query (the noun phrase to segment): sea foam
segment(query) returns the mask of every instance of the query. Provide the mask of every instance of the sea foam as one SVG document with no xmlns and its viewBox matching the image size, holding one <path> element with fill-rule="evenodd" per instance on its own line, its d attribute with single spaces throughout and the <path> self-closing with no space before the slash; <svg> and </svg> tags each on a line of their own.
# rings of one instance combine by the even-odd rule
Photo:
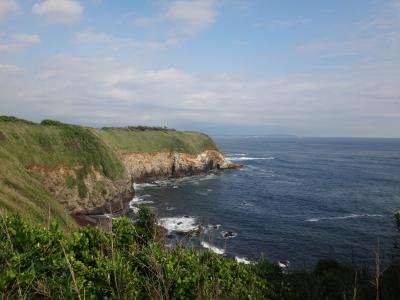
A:
<svg viewBox="0 0 400 300">
<path fill-rule="evenodd" d="M 185 233 L 189 232 L 198 228 L 198 226 L 196 223 L 196 218 L 194 217 L 184 216 L 186 217 L 172 217 L 160 218 L 159 221 L 159 225 L 165 228 L 169 232 L 181 232 Z"/>
<path fill-rule="evenodd" d="M 240 257 L 236 256 L 235 259 L 238 263 L 249 264 L 252 262 L 247 259 L 242 257 Z"/>
<path fill-rule="evenodd" d="M 306 219 L 307 222 L 318 222 L 322 220 L 339 220 L 356 218 L 371 217 L 383 217 L 383 215 L 377 214 L 349 214 L 351 215 L 333 217 L 329 217 L 313 218 Z"/>
<path fill-rule="evenodd" d="M 134 186 L 134 190 L 137 191 L 145 189 L 143 188 L 151 187 L 155 187 L 158 185 L 151 183 L 143 183 L 137 184 L 139 183 L 134 183 L 133 186 Z"/>
<path fill-rule="evenodd" d="M 149 204 L 153 203 L 153 201 L 149 200 L 144 200 L 151 197 L 150 195 L 142 195 L 140 196 L 136 196 L 131 200 L 130 204 L 132 205 Z"/>
<path fill-rule="evenodd" d="M 213 252 L 220 255 L 222 255 L 226 252 L 224 250 L 210 244 L 204 241 L 201 241 L 201 245 L 205 248 L 208 249 Z"/>
</svg>

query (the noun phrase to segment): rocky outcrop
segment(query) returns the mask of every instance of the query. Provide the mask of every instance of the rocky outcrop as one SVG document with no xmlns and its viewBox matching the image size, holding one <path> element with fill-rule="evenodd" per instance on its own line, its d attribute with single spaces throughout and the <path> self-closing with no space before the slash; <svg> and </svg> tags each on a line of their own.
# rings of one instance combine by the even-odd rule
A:
<svg viewBox="0 0 400 300">
<path fill-rule="evenodd" d="M 227 161 L 221 153 L 215 150 L 208 150 L 198 155 L 193 155 L 185 153 L 171 152 L 135 153 L 124 153 L 122 156 L 123 163 L 130 177 L 135 182 L 143 182 L 168 177 L 173 177 L 188 176 L 203 173 L 212 170 L 234 168 L 238 166 L 228 161 Z"/>
<path fill-rule="evenodd" d="M 187 176 L 204 173 L 211 170 L 234 168 L 238 166 L 226 160 L 221 153 L 215 150 L 208 150 L 198 155 L 193 155 L 184 153 L 170 152 L 138 153 L 126 153 L 122 154 L 122 161 L 125 168 L 125 174 L 123 179 L 117 180 L 113 180 L 103 175 L 97 170 L 93 168 L 81 179 L 78 175 L 81 167 L 77 166 L 72 169 L 62 163 L 52 167 L 36 165 L 31 165 L 27 167 L 28 171 L 41 175 L 44 185 L 63 206 L 70 215 L 94 215 L 101 214 L 123 210 L 134 196 L 133 182 L 144 182 L 169 177 L 174 177 Z"/>
<path fill-rule="evenodd" d="M 112 211 L 114 212 L 123 209 L 128 201 L 132 199 L 134 195 L 134 191 L 132 187 L 132 182 L 127 178 L 123 180 L 118 180 L 114 181 L 104 176 L 98 171 L 93 169 L 83 178 L 83 182 L 79 183 L 76 175 L 81 166 L 77 166 L 73 169 L 68 168 L 66 165 L 60 164 L 52 167 L 47 167 L 36 165 L 32 165 L 28 167 L 28 171 L 40 174 L 44 185 L 51 194 L 61 203 L 68 213 L 73 215 L 86 214 L 103 214 Z M 79 190 L 79 184 L 83 184 L 85 189 L 85 196 Z"/>
</svg>

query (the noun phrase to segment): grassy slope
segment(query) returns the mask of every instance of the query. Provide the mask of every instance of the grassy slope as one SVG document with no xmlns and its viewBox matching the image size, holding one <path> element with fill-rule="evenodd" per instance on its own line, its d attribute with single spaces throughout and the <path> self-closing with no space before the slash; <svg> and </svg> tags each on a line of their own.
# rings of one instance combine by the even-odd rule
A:
<svg viewBox="0 0 400 300">
<path fill-rule="evenodd" d="M 26 167 L 31 164 L 36 164 L 44 166 L 52 166 L 62 163 L 72 168 L 77 165 L 84 166 L 83 171 L 87 173 L 93 167 L 99 170 L 106 176 L 113 179 L 122 177 L 124 171 L 119 156 L 119 152 L 151 152 L 163 150 L 173 150 L 195 154 L 199 153 L 207 149 L 216 149 L 214 142 L 206 135 L 197 133 L 155 130 L 145 131 L 122 129 L 96 129 L 50 122 L 47 126 L 13 118 L 0 116 L 0 210 L 8 212 L 18 212 L 32 223 L 41 224 L 47 224 L 50 209 L 51 216 L 59 221 L 64 229 L 72 229 L 76 226 L 74 221 L 64 213 L 63 209 L 43 186 L 39 177 L 27 172 Z"/>
<path fill-rule="evenodd" d="M 169 130 L 164 131 L 158 130 L 141 131 L 137 130 L 132 130 L 121 128 L 112 128 L 108 129 L 93 129 L 93 132 L 104 141 L 119 151 L 126 152 L 144 152 L 167 151 L 172 150 L 185 153 L 198 154 L 208 149 L 218 149 L 212 139 L 205 134 L 192 132 L 184 132 Z"/>
</svg>

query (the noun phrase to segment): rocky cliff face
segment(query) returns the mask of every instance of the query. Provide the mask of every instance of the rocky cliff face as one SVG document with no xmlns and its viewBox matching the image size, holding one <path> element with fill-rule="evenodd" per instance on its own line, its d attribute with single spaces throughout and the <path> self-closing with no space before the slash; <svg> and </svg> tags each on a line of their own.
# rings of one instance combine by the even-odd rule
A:
<svg viewBox="0 0 400 300">
<path fill-rule="evenodd" d="M 173 152 L 136 153 L 124 153 L 122 156 L 122 160 L 130 178 L 135 182 L 141 182 L 153 180 L 165 177 L 173 177 L 188 176 L 205 172 L 212 170 L 233 168 L 236 166 L 225 159 L 221 153 L 215 150 L 208 150 L 198 155 L 193 155 L 185 153 Z"/>
<path fill-rule="evenodd" d="M 83 214 L 88 215 L 101 214 L 113 211 L 124 209 L 129 201 L 134 197 L 133 182 L 144 182 L 162 178 L 186 176 L 203 173 L 212 170 L 238 167 L 226 160 L 221 153 L 215 150 L 208 150 L 198 155 L 192 155 L 184 153 L 172 152 L 136 153 L 122 153 L 122 161 L 125 168 L 125 174 L 123 179 L 113 181 L 96 170 L 92 168 L 84 178 L 79 179 L 77 174 L 79 174 L 80 166 L 71 169 L 62 164 L 51 167 L 45 167 L 37 165 L 32 165 L 28 167 L 28 171 L 41 175 L 44 185 L 64 207 L 68 213 L 75 215 L 79 215 Z M 86 191 L 82 196 L 82 187 Z"/>
<path fill-rule="evenodd" d="M 51 167 L 46 167 L 35 165 L 28 166 L 28 171 L 41 175 L 44 185 L 63 206 L 69 214 L 75 215 L 82 214 L 103 214 L 112 211 L 117 211 L 123 209 L 128 201 L 132 199 L 134 195 L 134 191 L 132 187 L 132 182 L 127 178 L 120 180 L 113 181 L 93 168 L 82 180 L 84 185 L 85 193 L 84 195 L 79 191 L 77 171 L 81 168 L 77 165 L 73 170 L 62 164 Z"/>
</svg>

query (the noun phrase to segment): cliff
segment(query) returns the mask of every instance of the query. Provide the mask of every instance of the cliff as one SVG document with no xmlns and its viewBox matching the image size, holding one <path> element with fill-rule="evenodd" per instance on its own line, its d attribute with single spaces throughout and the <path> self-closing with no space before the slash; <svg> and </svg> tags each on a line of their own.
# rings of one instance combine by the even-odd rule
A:
<svg viewBox="0 0 400 300">
<path fill-rule="evenodd" d="M 191 132 L 182 132 L 160 128 L 107 128 L 99 129 L 65 124 L 55 121 L 44 121 L 40 124 L 9 117 L 0 117 L 0 211 L 17 212 L 34 223 L 47 224 L 53 219 L 57 219 L 66 230 L 77 226 L 69 215 L 97 214 L 123 209 L 134 195 L 133 183 L 168 177 L 192 175 L 216 169 L 232 168 L 236 166 L 226 160 L 213 141 L 206 134 Z"/>
<path fill-rule="evenodd" d="M 197 155 L 169 151 L 142 153 L 123 153 L 122 158 L 125 168 L 128 172 L 130 178 L 137 182 L 149 181 L 164 177 L 189 176 L 217 169 L 225 169 L 233 167 L 233 165 L 224 159 L 223 155 L 219 152 L 215 150 L 207 150 Z"/>
</svg>

